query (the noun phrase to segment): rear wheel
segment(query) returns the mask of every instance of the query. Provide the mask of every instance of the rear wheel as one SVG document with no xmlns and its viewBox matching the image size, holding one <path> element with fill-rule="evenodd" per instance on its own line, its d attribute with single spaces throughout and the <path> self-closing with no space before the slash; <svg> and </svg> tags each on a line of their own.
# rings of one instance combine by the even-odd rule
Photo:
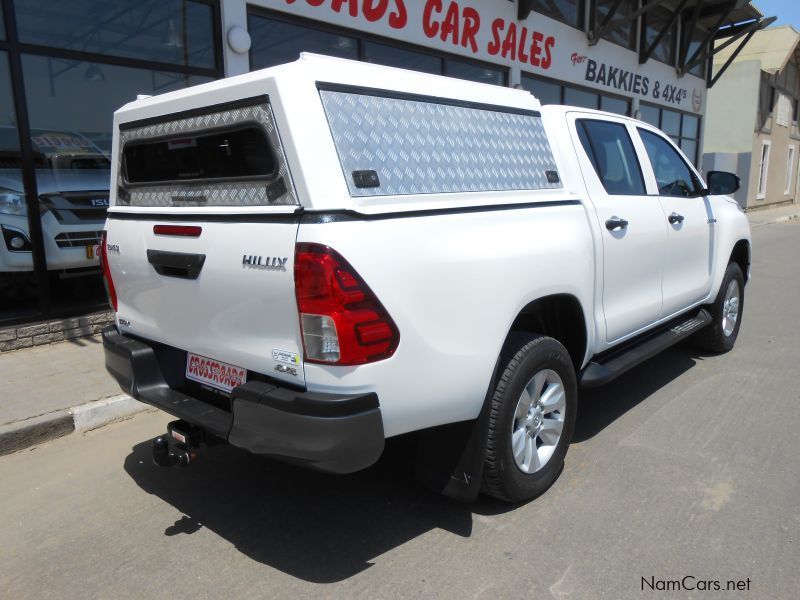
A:
<svg viewBox="0 0 800 600">
<path fill-rule="evenodd" d="M 552 485 L 560 473 L 573 432 L 577 408 L 577 382 L 574 368 L 567 350 L 555 339 L 543 336 L 517 336 L 506 354 L 502 373 L 493 394 L 489 422 L 483 492 L 509 502 L 519 502 L 538 496 Z"/>
<path fill-rule="evenodd" d="M 714 302 L 706 308 L 710 310 L 712 317 L 712 323 L 697 333 L 693 340 L 696 346 L 707 351 L 717 353 L 725 353 L 732 349 L 736 340 L 742 319 L 744 282 L 742 272 L 738 264 L 730 263 L 727 268 L 718 294 Z"/>
</svg>

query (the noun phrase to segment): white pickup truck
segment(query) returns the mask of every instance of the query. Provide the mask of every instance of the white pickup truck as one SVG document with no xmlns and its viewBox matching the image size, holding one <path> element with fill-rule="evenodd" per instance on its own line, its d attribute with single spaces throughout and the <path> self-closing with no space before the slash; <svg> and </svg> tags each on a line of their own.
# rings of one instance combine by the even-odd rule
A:
<svg viewBox="0 0 800 600">
<path fill-rule="evenodd" d="M 339 474 L 366 468 L 379 459 L 387 438 L 418 431 L 416 469 L 421 481 L 453 497 L 470 501 L 481 491 L 514 502 L 541 494 L 559 476 L 575 425 L 578 388 L 603 384 L 689 335 L 709 352 L 724 352 L 732 348 L 740 325 L 751 251 L 748 221 L 729 195 L 739 184 L 735 175 L 717 172 L 703 179 L 664 133 L 638 120 L 595 111 L 561 106 L 544 106 L 528 92 L 326 57 L 303 55 L 297 62 L 129 103 L 115 113 L 111 197 L 101 260 L 117 324 L 104 332 L 106 367 L 126 392 L 179 418 L 153 442 L 154 460 L 162 465 L 191 463 L 201 442 L 220 439 L 259 454 Z"/>
</svg>

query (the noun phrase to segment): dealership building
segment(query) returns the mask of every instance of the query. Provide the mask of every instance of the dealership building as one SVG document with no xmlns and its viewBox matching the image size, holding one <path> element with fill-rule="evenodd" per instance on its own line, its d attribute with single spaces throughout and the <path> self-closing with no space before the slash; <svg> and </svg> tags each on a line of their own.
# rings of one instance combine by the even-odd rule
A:
<svg viewBox="0 0 800 600">
<path fill-rule="evenodd" d="M 770 22 L 746 0 L 58 0 L 0 0 L 0 326 L 73 315 L 102 308 L 106 302 L 97 266 L 96 247 L 107 205 L 112 111 L 141 94 L 158 94 L 295 60 L 302 50 L 529 90 L 545 104 L 568 104 L 637 116 L 664 129 L 696 164 L 700 162 L 706 93 L 729 62 L 714 62 L 713 53 L 725 47 L 735 50 Z"/>
</svg>

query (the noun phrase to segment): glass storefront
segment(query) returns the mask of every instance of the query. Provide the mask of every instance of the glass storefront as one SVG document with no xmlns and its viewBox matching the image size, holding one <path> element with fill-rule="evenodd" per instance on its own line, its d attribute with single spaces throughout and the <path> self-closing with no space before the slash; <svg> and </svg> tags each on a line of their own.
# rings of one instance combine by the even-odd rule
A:
<svg viewBox="0 0 800 600">
<path fill-rule="evenodd" d="M 681 149 L 693 164 L 699 164 L 699 154 L 700 120 L 699 116 L 662 108 L 641 102 L 639 110 L 640 119 L 657 127 L 666 133 Z"/>
<path fill-rule="evenodd" d="M 215 65 L 213 16 L 211 5 L 195 1 L 175 0 L 104 0 L 100 3 L 95 0 L 15 0 L 17 34 L 20 43 L 93 53 L 212 69 Z"/>
<path fill-rule="evenodd" d="M 301 52 L 313 52 L 343 58 L 362 60 L 368 62 L 498 85 L 507 85 L 507 69 L 464 59 L 459 59 L 413 46 L 404 46 L 396 42 L 374 38 L 360 32 L 341 31 L 337 28 L 323 29 L 321 23 L 282 19 L 280 15 L 248 5 L 248 27 L 252 40 L 250 52 L 250 69 L 255 70 L 296 60 Z"/>
<path fill-rule="evenodd" d="M 542 104 L 562 104 L 606 111 L 622 115 L 630 115 L 631 101 L 626 98 L 599 93 L 593 90 L 570 85 L 559 84 L 552 81 L 529 75 L 523 73 L 521 81 L 522 87 L 535 95 Z"/>
<path fill-rule="evenodd" d="M 135 4 L 122 0 L 63 0 L 55 4 L 42 0 L 14 0 L 15 19 L 11 30 L 19 42 L 12 56 L 0 41 L 0 220 L 3 236 L 0 258 L 0 323 L 37 315 L 41 317 L 74 314 L 105 306 L 105 296 L 96 252 L 108 205 L 113 111 L 141 94 L 154 95 L 213 80 L 221 75 L 220 57 L 215 42 L 220 36 L 218 3 L 201 0 L 147 0 Z M 13 98 L 24 98 L 26 122 L 19 127 Z M 12 79 L 8 61 L 18 61 L 21 80 Z M 26 187 L 25 173 L 32 173 Z"/>
<path fill-rule="evenodd" d="M 0 50 L 0 232 L 2 236 L 0 243 L 0 318 L 22 318 L 37 313 L 39 305 L 36 283 L 32 276 L 32 247 L 29 232 L 28 217 L 25 194 L 22 184 L 22 168 L 21 151 L 12 92 L 8 53 Z"/>
</svg>

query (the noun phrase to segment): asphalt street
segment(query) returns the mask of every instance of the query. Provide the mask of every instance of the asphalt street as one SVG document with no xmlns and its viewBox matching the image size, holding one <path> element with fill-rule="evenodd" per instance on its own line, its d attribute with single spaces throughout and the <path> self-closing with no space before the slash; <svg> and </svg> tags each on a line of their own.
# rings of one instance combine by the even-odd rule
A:
<svg viewBox="0 0 800 600">
<path fill-rule="evenodd" d="M 270 462 L 226 446 L 210 448 L 188 471 L 160 469 L 150 463 L 149 440 L 162 432 L 169 417 L 153 411 L 87 434 L 78 434 L 0 458 L 0 588 L 1 598 L 268 598 L 329 597 L 352 598 L 583 598 L 711 597 L 794 599 L 800 588 L 800 331 L 800 223 L 794 221 L 754 229 L 753 282 L 746 288 L 743 324 L 735 350 L 724 356 L 704 356 L 683 345 L 653 359 L 601 390 L 582 394 L 576 436 L 560 478 L 546 495 L 516 508 L 484 498 L 472 506 L 459 505 L 422 490 L 402 465 L 404 447 L 395 448 L 375 468 L 349 477 L 325 476 Z M 702 580 L 741 581 L 750 591 L 668 593 L 657 589 L 667 579 L 702 588 Z"/>
</svg>

